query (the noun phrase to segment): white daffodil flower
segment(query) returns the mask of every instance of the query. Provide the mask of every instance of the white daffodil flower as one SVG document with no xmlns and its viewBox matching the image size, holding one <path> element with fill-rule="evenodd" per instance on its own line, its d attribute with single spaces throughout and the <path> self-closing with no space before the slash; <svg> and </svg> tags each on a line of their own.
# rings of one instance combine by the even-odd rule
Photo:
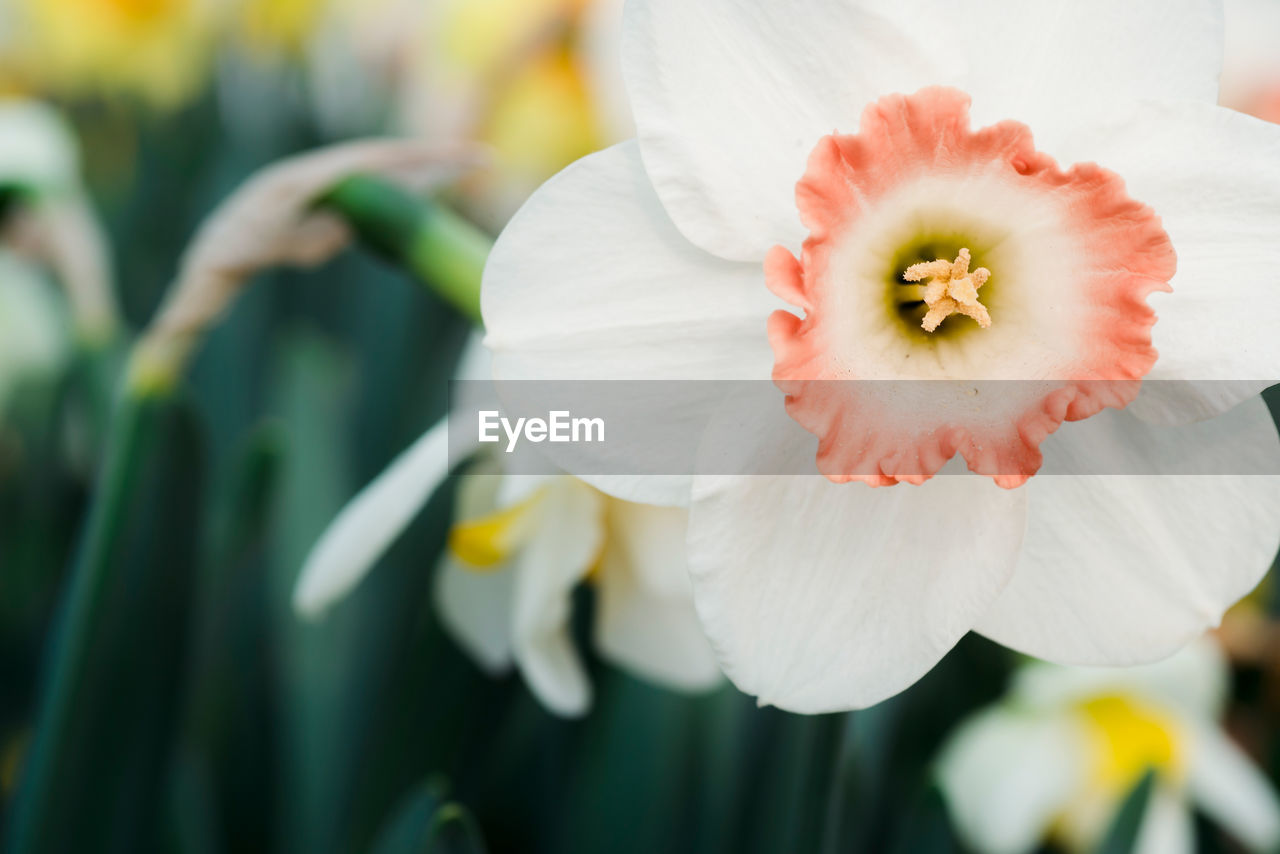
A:
<svg viewBox="0 0 1280 854">
<path fill-rule="evenodd" d="M 1229 675 L 1224 657 L 1217 644 L 1206 637 L 1159 664 L 1127 669 L 1082 669 L 1035 663 L 1021 669 L 1004 700 L 963 722 L 944 748 L 939 761 L 939 781 L 959 833 L 968 847 L 981 854 L 1020 854 L 1033 851 L 1051 836 L 1073 851 L 1094 851 L 1123 800 L 1150 768 L 1157 775 L 1135 848 L 1136 854 L 1179 854 L 1196 851 L 1192 809 L 1201 810 L 1251 851 L 1268 852 L 1280 845 L 1280 802 L 1266 778 L 1220 728 Z"/>
<path fill-rule="evenodd" d="M 442 623 L 455 640 L 487 671 L 498 674 L 517 666 L 533 693 L 553 712 L 571 717 L 585 713 L 591 704 L 591 684 L 570 636 L 571 600 L 575 588 L 586 581 L 597 590 L 593 642 L 600 655 L 640 677 L 677 690 L 700 691 L 716 686 L 722 676 L 694 611 L 684 549 L 688 513 L 682 509 L 647 505 L 611 498 L 574 477 L 506 473 L 490 445 L 462 478 L 449 542 L 436 575 L 436 600 Z M 448 421 L 434 426 L 346 506 L 322 536 L 308 558 L 295 589 L 294 607 L 305 616 L 316 617 L 356 586 L 449 474 Z M 473 380 L 489 375 L 488 354 L 474 344 L 464 357 L 460 377 Z"/>
<path fill-rule="evenodd" d="M 1203 631 L 1263 576 L 1280 540 L 1280 485 L 1275 477 L 1240 476 L 1280 457 L 1275 429 L 1257 393 L 1280 374 L 1280 342 L 1267 318 L 1280 308 L 1280 128 L 1217 106 L 1223 10 L 1211 0 L 932 3 L 921 0 L 631 0 L 624 13 L 622 55 L 639 138 L 582 159 L 542 187 L 502 233 L 487 268 L 481 303 L 498 380 L 773 379 L 795 427 L 789 439 L 766 434 L 744 456 L 797 460 L 829 476 L 588 477 L 619 498 L 690 506 L 689 560 L 699 614 L 729 678 L 763 702 L 806 713 L 868 706 L 911 685 L 971 629 L 1025 653 L 1067 664 L 1135 665 L 1166 657 Z M 1208 467 L 1194 476 L 1032 476 L 1044 457 L 1087 462 L 1099 442 L 1129 459 L 1199 457 Z M 875 394 L 904 384 L 850 380 L 1019 380 L 992 406 Z M 929 479 L 957 455 L 979 475 Z"/>
<path fill-rule="evenodd" d="M 0 415 L 5 410 L 15 390 L 24 382 L 52 376 L 61 368 L 69 354 L 69 326 L 64 307 L 59 300 L 55 289 L 31 266 L 11 253 L 0 251 Z"/>
</svg>

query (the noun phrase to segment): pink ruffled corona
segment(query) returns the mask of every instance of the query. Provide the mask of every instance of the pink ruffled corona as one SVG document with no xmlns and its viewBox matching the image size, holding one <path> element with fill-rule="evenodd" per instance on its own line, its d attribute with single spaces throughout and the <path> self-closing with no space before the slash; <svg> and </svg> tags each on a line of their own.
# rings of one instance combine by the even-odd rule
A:
<svg viewBox="0 0 1280 854">
<path fill-rule="evenodd" d="M 1154 211 L 1129 197 L 1121 177 L 1095 164 L 1076 164 L 1065 171 L 1034 147 L 1031 129 L 1013 120 L 971 131 L 968 96 L 955 89 L 933 88 L 884 98 L 866 108 L 857 135 L 827 135 L 815 148 L 795 194 L 801 218 L 810 233 L 799 259 L 777 246 L 765 261 L 769 289 L 805 313 L 775 312 L 768 331 L 775 356 L 774 381 L 786 394 L 789 415 L 819 439 L 818 468 L 833 481 L 863 480 L 874 485 L 923 482 L 959 453 L 971 469 L 1008 488 L 1023 484 L 1041 465 L 1040 443 L 1065 421 L 1087 418 L 1105 407 L 1122 408 L 1133 400 L 1157 356 L 1150 339 L 1156 315 L 1145 300 L 1155 290 L 1167 291 L 1177 265 L 1174 250 Z"/>
</svg>

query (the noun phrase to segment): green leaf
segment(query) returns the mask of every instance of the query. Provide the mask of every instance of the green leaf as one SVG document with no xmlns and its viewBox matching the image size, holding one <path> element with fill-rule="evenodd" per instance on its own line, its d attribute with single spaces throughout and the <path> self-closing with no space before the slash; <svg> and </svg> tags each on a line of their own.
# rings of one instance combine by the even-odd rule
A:
<svg viewBox="0 0 1280 854">
<path fill-rule="evenodd" d="M 251 432 L 224 467 L 227 475 L 212 493 L 209 533 L 205 538 L 194 613 L 183 738 L 188 754 L 186 774 L 198 771 L 208 791 L 197 791 L 215 805 L 224 838 L 234 840 L 238 850 L 263 850 L 268 844 L 275 801 L 272 727 L 263 724 L 271 713 L 270 688 L 276 662 L 269 651 L 273 640 L 267 618 L 267 589 L 263 554 L 275 515 L 270 512 L 285 459 L 286 443 L 278 422 L 268 422 Z M 191 806 L 178 816 L 185 820 L 201 812 Z"/>
<path fill-rule="evenodd" d="M 821 851 L 832 802 L 832 789 L 836 781 L 848 716 L 844 714 L 797 715 L 775 710 L 762 710 L 762 716 L 775 717 L 769 745 L 764 761 L 766 770 L 760 779 L 767 781 L 756 795 L 758 800 L 752 811 L 758 830 L 749 841 L 749 850 L 761 854 L 779 854 L 791 851 Z"/>
<path fill-rule="evenodd" d="M 402 854 L 425 851 L 430 840 L 438 813 L 448 797 L 448 785 L 441 777 L 423 783 L 410 792 L 380 833 L 371 850 L 371 854 Z"/>
<path fill-rule="evenodd" d="M 486 848 L 473 818 L 461 805 L 454 803 L 443 805 L 437 812 L 421 854 L 485 854 Z"/>
<path fill-rule="evenodd" d="M 180 399 L 127 397 L 121 401 L 103 474 L 65 593 L 44 672 L 34 739 L 22 771 L 6 827 L 5 850 L 9 854 L 144 850 L 163 811 L 162 787 L 168 770 L 173 731 L 179 709 L 202 490 L 203 451 L 192 413 Z"/>
<path fill-rule="evenodd" d="M 1134 849 L 1154 787 L 1156 777 L 1154 769 L 1149 769 L 1134 787 L 1118 809 L 1107 833 L 1097 850 L 1097 854 L 1130 854 Z"/>
<path fill-rule="evenodd" d="M 427 781 L 411 791 L 390 819 L 370 850 L 370 854 L 485 854 L 486 850 L 475 822 L 469 812 L 459 804 L 445 801 L 449 794 L 447 781 L 438 777 Z"/>
</svg>

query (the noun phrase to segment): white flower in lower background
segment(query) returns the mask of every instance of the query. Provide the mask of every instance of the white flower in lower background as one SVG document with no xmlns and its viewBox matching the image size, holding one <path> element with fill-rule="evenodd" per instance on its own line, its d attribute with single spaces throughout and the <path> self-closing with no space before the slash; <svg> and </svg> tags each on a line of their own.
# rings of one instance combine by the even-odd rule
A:
<svg viewBox="0 0 1280 854">
<path fill-rule="evenodd" d="M 72 323 L 63 300 L 35 262 L 44 261 L 58 273 L 74 304 L 86 281 L 100 311 L 94 316 L 114 316 L 101 253 L 89 257 L 85 276 L 78 277 L 59 262 L 72 260 L 67 253 L 45 251 L 49 245 L 89 233 L 97 235 L 96 225 L 78 222 L 68 223 L 46 213 L 63 210 L 79 196 L 78 151 L 70 128 L 54 110 L 40 102 L 21 98 L 0 98 L 0 234 L 5 248 L 0 251 L 0 409 L 7 405 L 14 391 L 24 382 L 50 376 L 62 367 L 71 349 Z"/>
<path fill-rule="evenodd" d="M 571 596 L 578 584 L 587 582 L 598 592 L 592 638 L 600 655 L 638 676 L 675 689 L 697 692 L 718 684 L 721 675 L 694 611 L 684 552 L 687 511 L 621 501 L 607 496 L 572 476 L 478 475 L 463 477 L 455 522 L 437 580 L 437 599 L 443 622 L 457 640 L 487 669 L 500 673 L 516 663 L 533 692 L 551 709 L 566 716 L 584 713 L 591 701 L 590 686 L 570 634 Z"/>
<path fill-rule="evenodd" d="M 82 343 L 103 343 L 117 333 L 121 324 L 112 283 L 109 242 L 80 183 L 78 146 L 71 127 L 56 111 L 42 102 L 21 98 L 0 99 L 0 195 L 11 194 L 12 210 L 1 210 L 4 245 L 50 270 L 67 294 L 76 331 Z"/>
<path fill-rule="evenodd" d="M 1280 803 L 1266 778 L 1220 728 L 1230 673 L 1218 644 L 1206 637 L 1161 663 L 1128 669 L 1086 669 L 1030 662 L 1017 673 L 1005 699 L 962 723 L 944 748 L 939 763 L 939 782 L 959 833 L 967 845 L 980 854 L 1020 854 L 1032 851 L 1051 837 L 1074 851 L 1092 851 L 1107 831 L 1121 803 L 1150 768 L 1156 777 L 1139 832 L 1135 854 L 1179 854 L 1196 851 L 1192 811 L 1198 808 L 1253 852 L 1267 852 L 1280 845 Z"/>
<path fill-rule="evenodd" d="M 70 127 L 50 108 L 39 102 L 22 98 L 0 98 L 0 185 L 19 186 L 32 192 L 58 194 L 72 191 L 78 182 L 78 153 Z"/>
<path fill-rule="evenodd" d="M 69 353 L 69 323 L 65 309 L 54 287 L 33 267 L 9 253 L 0 251 L 0 414 L 4 410 L 15 390 L 25 382 L 51 376 L 63 365 Z"/>
<path fill-rule="evenodd" d="M 591 635 L 600 655 L 638 676 L 677 690 L 704 691 L 721 681 L 720 671 L 694 611 L 684 546 L 688 511 L 628 502 L 609 497 L 571 476 L 508 475 L 495 470 L 494 457 L 481 456 L 460 484 L 453 528 L 436 579 L 436 599 L 444 627 L 485 670 L 500 674 L 516 664 L 533 693 L 554 713 L 579 716 L 591 706 L 591 685 L 571 637 L 572 595 L 579 584 L 586 582 L 598 591 Z M 448 422 L 443 420 L 420 438 L 344 508 L 317 543 L 301 573 L 293 598 L 296 610 L 315 618 L 356 586 L 449 474 Z M 488 377 L 488 356 L 474 342 L 459 369 L 462 378 Z"/>
</svg>

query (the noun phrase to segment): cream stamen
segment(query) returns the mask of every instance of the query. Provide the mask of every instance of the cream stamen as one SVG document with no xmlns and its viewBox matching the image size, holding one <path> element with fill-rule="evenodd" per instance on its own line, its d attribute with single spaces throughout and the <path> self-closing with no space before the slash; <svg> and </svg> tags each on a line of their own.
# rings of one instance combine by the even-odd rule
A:
<svg viewBox="0 0 1280 854">
<path fill-rule="evenodd" d="M 912 265 L 904 271 L 903 276 L 907 282 L 917 282 L 928 279 L 921 296 L 929 309 L 922 322 L 922 328 L 931 333 L 949 316 L 957 313 L 973 318 L 983 329 L 991 326 L 991 319 L 986 307 L 979 302 L 978 291 L 990 278 L 990 271 L 982 267 L 969 271 L 971 256 L 968 248 L 962 248 L 954 262 L 941 259 Z"/>
</svg>

